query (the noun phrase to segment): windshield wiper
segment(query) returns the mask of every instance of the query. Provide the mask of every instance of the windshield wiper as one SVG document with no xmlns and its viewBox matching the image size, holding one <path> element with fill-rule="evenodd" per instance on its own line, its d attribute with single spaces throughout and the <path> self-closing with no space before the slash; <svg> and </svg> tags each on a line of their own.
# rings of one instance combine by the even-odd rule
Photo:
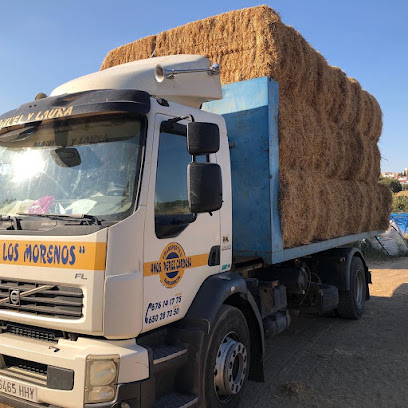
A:
<svg viewBox="0 0 408 408">
<path fill-rule="evenodd" d="M 27 216 L 39 217 L 52 219 L 59 220 L 81 220 L 85 223 L 89 225 L 95 224 L 96 225 L 101 225 L 101 220 L 99 220 L 96 216 L 87 214 L 52 214 L 54 213 L 47 214 L 25 213 L 18 213 L 18 215 Z"/>
</svg>

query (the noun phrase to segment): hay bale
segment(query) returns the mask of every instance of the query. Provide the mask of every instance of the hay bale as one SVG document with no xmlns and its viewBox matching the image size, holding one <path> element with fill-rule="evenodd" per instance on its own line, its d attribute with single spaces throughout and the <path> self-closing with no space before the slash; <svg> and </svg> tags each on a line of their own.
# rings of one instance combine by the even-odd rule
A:
<svg viewBox="0 0 408 408">
<path fill-rule="evenodd" d="M 355 234 L 363 231 L 363 224 L 364 220 L 367 216 L 367 211 L 366 198 L 363 193 L 360 187 L 360 183 L 352 181 L 354 182 L 346 182 L 348 185 L 348 193 L 346 197 L 347 201 L 345 214 L 346 218 L 347 232 L 349 234 Z"/>
<path fill-rule="evenodd" d="M 363 146 L 362 150 L 365 154 L 361 156 L 362 166 L 358 170 L 355 176 L 356 180 L 364 181 L 375 184 L 378 180 L 381 173 L 380 168 L 380 164 L 381 156 L 380 151 L 377 145 L 363 140 L 362 146 Z"/>
<path fill-rule="evenodd" d="M 156 36 L 152 35 L 138 40 L 138 41 L 127 44 L 119 47 L 109 52 L 102 63 L 101 70 L 132 61 L 143 59 L 147 59 L 151 57 L 155 49 L 156 40 Z"/>
<path fill-rule="evenodd" d="M 309 243 L 367 231 L 386 229 L 389 218 L 389 212 L 391 208 L 391 195 L 388 187 L 377 183 L 373 184 L 351 180 L 335 180 L 327 178 L 316 172 L 301 172 L 294 170 L 283 169 L 280 173 L 280 209 L 283 244 L 287 248 L 302 245 Z"/>
<path fill-rule="evenodd" d="M 318 214 L 318 198 L 315 180 L 308 173 L 294 170 L 283 169 L 280 173 L 280 196 L 279 200 L 281 219 L 282 238 L 285 247 L 291 247 L 310 243 L 314 238 L 319 219 Z"/>
<path fill-rule="evenodd" d="M 334 73 L 332 68 L 328 64 L 326 60 L 320 53 L 316 53 L 316 80 L 315 93 L 312 98 L 311 103 L 317 111 L 325 114 L 325 116 L 329 116 L 330 112 L 335 101 L 332 93 L 333 81 Z M 310 82 L 310 78 L 304 79 Z"/>
<path fill-rule="evenodd" d="M 303 105 L 290 105 L 288 100 L 283 99 L 280 104 L 279 119 L 279 159 L 281 168 L 303 170 L 309 168 L 309 167 L 313 161 L 313 151 L 308 145 L 308 143 L 312 143 L 312 140 L 308 140 L 304 125 L 305 116 L 303 113 Z"/>
<path fill-rule="evenodd" d="M 342 129 L 322 115 L 313 106 L 302 101 L 294 103 L 287 99 L 283 99 L 280 104 L 279 121 L 279 136 L 280 140 L 279 147 L 280 167 L 307 171 L 311 170 L 321 172 L 328 177 L 341 180 L 364 180 L 368 178 L 372 181 L 377 178 L 377 173 L 373 171 L 373 154 L 374 144 L 368 141 L 364 143 L 360 133 L 349 129 Z M 379 163 L 378 159 L 375 163 Z"/>
<path fill-rule="evenodd" d="M 318 206 L 318 210 L 317 225 L 315 230 L 314 239 L 318 241 L 329 239 L 336 235 L 336 222 L 333 222 L 333 218 L 332 210 L 337 208 L 336 203 L 334 203 L 334 198 L 331 193 L 332 187 L 330 180 L 318 174 L 314 178 L 316 185 L 316 191 Z"/>
<path fill-rule="evenodd" d="M 353 130 L 356 129 L 360 129 L 359 127 L 361 123 L 364 118 L 362 113 L 365 112 L 365 107 L 362 103 L 362 90 L 361 86 L 358 81 L 353 78 L 347 78 L 349 86 L 350 98 L 350 107 L 346 121 L 343 125 L 348 127 Z"/>
<path fill-rule="evenodd" d="M 110 51 L 103 62 L 101 70 L 123 63 L 151 57 L 153 50 L 156 57 L 177 54 L 200 54 L 221 65 L 220 79 L 223 84 L 265 76 L 271 77 L 279 83 L 279 154 L 280 176 L 280 210 L 284 247 L 290 247 L 305 244 L 310 242 L 378 228 L 388 223 L 390 195 L 383 187 L 378 187 L 377 182 L 380 171 L 380 153 L 377 145 L 382 129 L 382 114 L 378 103 L 372 95 L 362 89 L 358 81 L 349 77 L 339 68 L 330 66 L 322 55 L 318 52 L 293 28 L 283 24 L 278 14 L 265 5 L 230 12 L 187 24 L 134 42 Z"/>
<path fill-rule="evenodd" d="M 369 124 L 367 127 L 367 132 L 369 140 L 374 141 L 376 144 L 380 138 L 382 131 L 383 122 L 382 121 L 382 112 L 378 102 L 373 96 L 367 92 L 368 97 L 371 103 L 372 113 L 369 119 Z"/>
<path fill-rule="evenodd" d="M 375 216 L 372 221 L 371 230 L 384 230 L 388 229 L 389 225 L 389 215 L 391 211 L 392 207 L 392 195 L 390 190 L 388 186 L 383 184 L 377 183 L 376 188 L 376 193 L 379 198 L 378 200 L 375 200 L 376 207 L 375 208 Z"/>
</svg>

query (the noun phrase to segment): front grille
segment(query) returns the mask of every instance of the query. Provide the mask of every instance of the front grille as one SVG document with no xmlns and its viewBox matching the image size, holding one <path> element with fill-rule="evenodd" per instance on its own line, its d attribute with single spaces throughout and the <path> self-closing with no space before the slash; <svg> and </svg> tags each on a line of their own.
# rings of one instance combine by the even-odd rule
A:
<svg viewBox="0 0 408 408">
<path fill-rule="evenodd" d="M 47 365 L 18 358 L 10 356 L 3 356 L 5 363 L 6 367 L 9 368 L 19 368 L 19 369 L 46 376 L 48 367 Z"/>
<path fill-rule="evenodd" d="M 83 294 L 82 289 L 57 285 L 54 286 L 41 283 L 0 279 L 0 309 L 10 309 L 21 312 L 70 319 L 80 319 L 83 315 Z"/>
<path fill-rule="evenodd" d="M 47 386 L 47 376 L 48 366 L 43 364 L 38 363 L 29 361 L 14 357 L 3 355 L 4 362 L 4 366 L 0 369 L 0 374 L 9 378 L 12 380 L 18 380 L 30 383 L 34 385 L 43 386 L 43 387 Z"/>
<path fill-rule="evenodd" d="M 19 380 L 51 389 L 68 391 L 73 389 L 74 383 L 74 371 L 69 369 L 57 367 L 6 355 L 0 356 L 0 374 L 12 380 Z"/>
<path fill-rule="evenodd" d="M 44 341 L 53 342 L 58 342 L 58 338 L 64 337 L 63 336 L 62 332 L 54 331 L 43 329 L 36 328 L 29 326 L 14 324 L 15 323 L 0 322 L 0 332 L 4 332 L 14 334 L 14 335 L 26 337 Z"/>
</svg>

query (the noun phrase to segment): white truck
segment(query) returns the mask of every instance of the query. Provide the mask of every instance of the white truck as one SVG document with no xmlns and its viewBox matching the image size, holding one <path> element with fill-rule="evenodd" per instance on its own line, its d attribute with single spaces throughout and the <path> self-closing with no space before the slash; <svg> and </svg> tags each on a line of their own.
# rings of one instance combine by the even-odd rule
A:
<svg viewBox="0 0 408 408">
<path fill-rule="evenodd" d="M 36 99 L 0 117 L 0 402 L 16 407 L 112 408 L 167 407 L 232 407 L 238 403 L 247 380 L 263 381 L 264 335 L 274 336 L 290 325 L 289 307 L 319 313 L 335 309 L 342 318 L 361 318 L 371 277 L 360 251 L 343 245 L 377 233 L 373 231 L 288 249 L 282 247 L 278 202 L 278 84 L 266 77 L 220 87 L 219 67 L 202 56 L 179 55 L 132 62 L 82 77 L 57 87 L 49 97 L 40 93 Z"/>
</svg>

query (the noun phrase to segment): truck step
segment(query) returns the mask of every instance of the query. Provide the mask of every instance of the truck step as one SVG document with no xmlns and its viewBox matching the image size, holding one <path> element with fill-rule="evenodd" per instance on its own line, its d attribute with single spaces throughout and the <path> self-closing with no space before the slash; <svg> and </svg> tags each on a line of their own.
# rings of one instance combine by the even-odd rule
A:
<svg viewBox="0 0 408 408">
<path fill-rule="evenodd" d="M 177 393 L 173 393 L 166 395 L 162 398 L 155 404 L 155 408 L 187 408 L 196 406 L 198 402 L 198 397 L 194 395 L 188 395 Z"/>
<path fill-rule="evenodd" d="M 153 364 L 158 365 L 177 358 L 187 354 L 187 348 L 182 346 L 174 345 L 168 345 L 163 344 L 152 347 L 153 355 Z"/>
</svg>

